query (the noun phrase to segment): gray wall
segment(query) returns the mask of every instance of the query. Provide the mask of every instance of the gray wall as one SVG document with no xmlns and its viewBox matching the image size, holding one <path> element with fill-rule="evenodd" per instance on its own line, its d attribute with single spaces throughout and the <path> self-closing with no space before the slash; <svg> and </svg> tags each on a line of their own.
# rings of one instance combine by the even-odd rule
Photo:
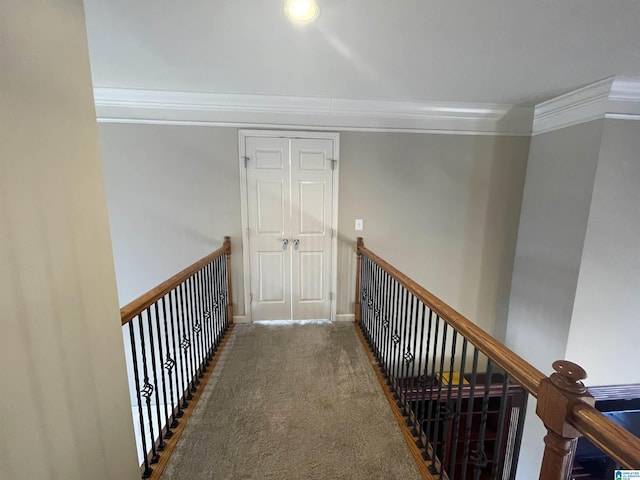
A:
<svg viewBox="0 0 640 480">
<path fill-rule="evenodd" d="M 640 121 L 608 119 L 604 121 L 604 128 L 591 206 L 566 353 L 567 358 L 582 365 L 588 371 L 588 385 L 602 385 L 630 383 L 640 383 L 640 347 L 640 238 Z"/>
<path fill-rule="evenodd" d="M 395 133 L 365 133 L 343 132 L 341 136 L 341 152 L 339 228 L 341 243 L 353 251 L 356 236 L 363 236 L 365 245 L 498 338 L 504 338 L 516 236 L 529 142 L 529 138 Z M 344 274 L 352 275 L 349 270 L 342 272 L 339 305 L 342 311 L 353 311 L 352 281 L 345 281 Z M 364 218 L 364 232 L 354 231 L 354 218 Z"/>
<path fill-rule="evenodd" d="M 56 479 L 136 480 L 140 479 L 130 410 L 103 179 L 101 169 L 82 1 L 47 2 L 25 0 L 0 3 L 1 124 L 0 159 L 0 356 L 0 478 L 7 480 Z"/>
<path fill-rule="evenodd" d="M 553 361 L 565 358 L 565 354 L 589 211 L 599 151 L 603 121 L 599 120 L 535 136 L 531 141 L 522 205 L 513 274 L 506 339 L 506 345 L 543 372 L 549 374 Z M 530 398 L 518 470 L 518 478 L 524 480 L 534 478 L 539 471 L 544 447 L 543 438 L 547 431 L 535 413 L 536 399 Z"/>
<path fill-rule="evenodd" d="M 339 271 L 338 314 L 353 313 L 354 248 L 356 236 L 354 218 L 365 219 L 363 235 L 368 246 L 501 339 L 504 335 L 516 234 L 529 139 L 520 137 L 466 136 L 421 134 L 341 132 L 339 211 Z M 208 127 L 108 124 L 99 125 L 120 301 L 126 303 L 210 251 L 227 234 L 231 234 L 236 253 L 233 260 L 234 292 L 237 314 L 242 315 L 241 223 L 240 216 L 237 129 Z"/>
<path fill-rule="evenodd" d="M 188 126 L 174 126 L 127 124 L 99 124 L 100 143 L 103 162 L 120 305 L 128 303 L 179 271 L 221 246 L 225 235 L 230 235 L 232 243 L 232 276 L 236 314 L 244 315 L 242 272 L 241 227 L 237 129 Z"/>
<path fill-rule="evenodd" d="M 506 345 L 542 371 L 548 372 L 553 361 L 564 357 L 582 254 L 599 151 L 603 121 L 595 121 L 532 137 L 529 155 L 513 274 Z"/>
</svg>

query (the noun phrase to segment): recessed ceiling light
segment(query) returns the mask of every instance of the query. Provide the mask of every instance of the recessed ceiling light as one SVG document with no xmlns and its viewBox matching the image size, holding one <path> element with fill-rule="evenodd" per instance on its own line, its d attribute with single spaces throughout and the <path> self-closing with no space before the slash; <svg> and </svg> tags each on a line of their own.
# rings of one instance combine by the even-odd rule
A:
<svg viewBox="0 0 640 480">
<path fill-rule="evenodd" d="M 297 23 L 309 23 L 314 21 L 319 17 L 320 11 L 319 7 L 315 0 L 287 0 L 284 6 L 284 11 L 287 17 Z"/>
</svg>

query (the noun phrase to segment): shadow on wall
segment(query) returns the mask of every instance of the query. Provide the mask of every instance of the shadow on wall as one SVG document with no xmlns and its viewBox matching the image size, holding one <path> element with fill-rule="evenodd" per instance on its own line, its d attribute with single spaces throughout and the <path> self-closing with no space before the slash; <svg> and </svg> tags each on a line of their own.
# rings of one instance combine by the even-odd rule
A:
<svg viewBox="0 0 640 480">
<path fill-rule="evenodd" d="M 505 342 L 509 303 L 517 236 L 512 234 L 518 230 L 526 170 L 526 160 L 514 153 L 518 151 L 510 145 L 509 138 L 493 137 L 489 165 L 483 167 L 479 164 L 474 165 L 474 177 L 478 179 L 468 197 L 466 233 L 463 237 L 468 246 L 464 250 L 465 259 L 463 265 L 477 265 L 476 272 L 461 276 L 461 293 L 476 296 L 468 301 L 475 303 L 476 316 L 472 320 L 501 342 Z M 471 231 L 481 232 L 481 237 L 474 236 Z M 484 213 L 478 212 L 478 208 L 484 209 Z"/>
</svg>

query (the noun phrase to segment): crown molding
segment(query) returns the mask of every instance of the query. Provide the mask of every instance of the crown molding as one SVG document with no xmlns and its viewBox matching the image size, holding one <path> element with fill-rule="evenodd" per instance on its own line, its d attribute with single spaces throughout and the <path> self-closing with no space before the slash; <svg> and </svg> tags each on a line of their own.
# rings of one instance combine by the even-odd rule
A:
<svg viewBox="0 0 640 480">
<path fill-rule="evenodd" d="M 533 113 L 532 107 L 510 105 L 433 102 L 429 103 L 313 97 L 204 93 L 96 87 L 94 93 L 98 122 L 174 124 L 187 125 L 261 126 L 366 131 L 394 131 L 457 134 L 530 136 Z"/>
<path fill-rule="evenodd" d="M 640 119 L 640 77 L 612 76 L 539 104 L 535 106 L 532 135 L 536 135 L 583 123 L 602 118 L 633 119 Z"/>
</svg>

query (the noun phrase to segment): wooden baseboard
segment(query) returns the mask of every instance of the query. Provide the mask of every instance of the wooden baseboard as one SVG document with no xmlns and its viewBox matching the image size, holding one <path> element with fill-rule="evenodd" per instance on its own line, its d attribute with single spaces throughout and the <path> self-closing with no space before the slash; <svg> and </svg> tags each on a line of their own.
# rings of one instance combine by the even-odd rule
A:
<svg viewBox="0 0 640 480">
<path fill-rule="evenodd" d="M 422 451 L 416 444 L 416 439 L 413 435 L 410 429 L 406 424 L 406 419 L 397 405 L 397 401 L 394 397 L 380 369 L 358 324 L 354 323 L 355 329 L 362 344 L 368 358 L 374 370 L 395 418 L 399 425 L 409 449 L 415 461 L 421 475 L 424 480 L 438 480 L 440 476 L 433 476 L 428 469 L 432 462 L 423 460 Z M 440 469 L 440 464 L 436 460 L 436 467 Z M 443 472 L 443 479 L 448 479 L 447 475 Z"/>
<path fill-rule="evenodd" d="M 197 405 L 199 400 L 216 365 L 221 356 L 234 328 L 232 323 L 220 343 L 217 351 L 204 375 L 200 380 L 200 384 L 187 408 L 183 409 L 183 415 L 177 427 L 173 431 L 173 436 L 169 439 L 165 440 L 165 448 L 162 452 L 158 463 L 151 465 L 153 472 L 149 478 L 152 480 L 159 480 L 166 467 L 171 456 L 192 413 Z"/>
</svg>

